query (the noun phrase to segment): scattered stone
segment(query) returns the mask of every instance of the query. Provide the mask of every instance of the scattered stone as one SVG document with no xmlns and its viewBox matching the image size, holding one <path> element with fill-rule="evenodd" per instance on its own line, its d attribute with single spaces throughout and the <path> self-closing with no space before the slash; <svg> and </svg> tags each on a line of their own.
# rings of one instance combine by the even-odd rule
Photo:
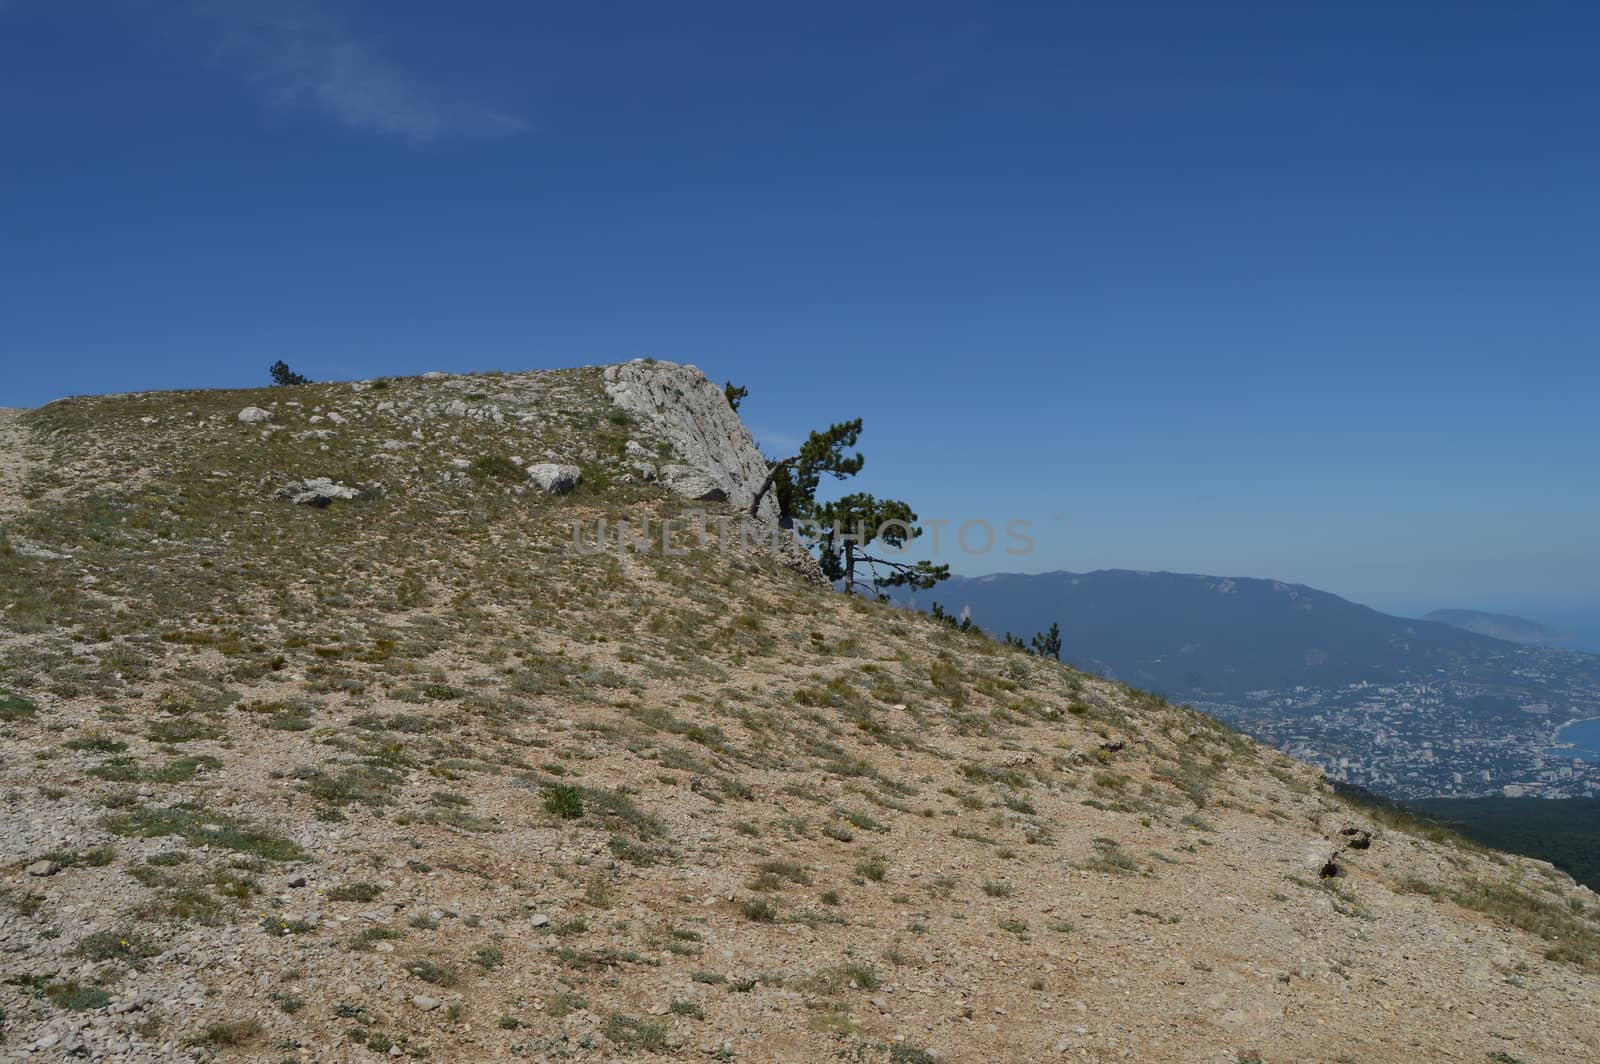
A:
<svg viewBox="0 0 1600 1064">
<path fill-rule="evenodd" d="M 236 417 L 239 422 L 249 424 L 264 423 L 272 420 L 274 416 L 270 411 L 254 406 L 250 406 L 241 410 Z"/>
<path fill-rule="evenodd" d="M 326 477 L 315 477 L 292 483 L 278 490 L 277 498 L 290 500 L 296 504 L 324 508 L 337 500 L 347 501 L 371 498 L 381 493 L 381 488 L 372 486 L 352 486 L 336 482 Z"/>
</svg>

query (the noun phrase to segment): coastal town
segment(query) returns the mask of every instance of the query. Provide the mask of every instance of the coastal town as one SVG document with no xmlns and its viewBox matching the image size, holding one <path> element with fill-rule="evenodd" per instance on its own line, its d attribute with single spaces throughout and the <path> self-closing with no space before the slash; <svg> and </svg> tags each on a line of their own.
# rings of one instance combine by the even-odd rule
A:
<svg viewBox="0 0 1600 1064">
<path fill-rule="evenodd" d="M 1523 671 L 1521 678 L 1535 682 L 1537 695 L 1484 684 L 1477 676 L 1441 674 L 1429 679 L 1382 684 L 1356 682 L 1333 688 L 1299 687 L 1289 691 L 1255 691 L 1243 703 L 1195 701 L 1195 705 L 1266 743 L 1322 768 L 1330 776 L 1394 798 L 1506 796 L 1559 798 L 1600 796 L 1600 756 L 1560 745 L 1557 734 L 1566 723 L 1600 716 L 1600 688 L 1591 681 L 1589 668 L 1570 668 L 1572 661 L 1592 657 L 1556 651 L 1534 656 L 1544 664 Z"/>
</svg>

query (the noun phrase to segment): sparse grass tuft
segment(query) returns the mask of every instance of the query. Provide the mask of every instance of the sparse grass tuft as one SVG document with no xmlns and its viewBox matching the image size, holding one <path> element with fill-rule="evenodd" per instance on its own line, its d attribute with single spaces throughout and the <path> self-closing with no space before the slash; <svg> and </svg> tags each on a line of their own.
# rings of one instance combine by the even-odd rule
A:
<svg viewBox="0 0 1600 1064">
<path fill-rule="evenodd" d="M 768 899 L 761 897 L 754 897 L 744 900 L 740 905 L 740 910 L 746 919 L 759 923 L 771 923 L 777 920 L 777 910 Z"/>
<path fill-rule="evenodd" d="M 456 985 L 458 979 L 453 971 L 429 959 L 419 958 L 406 964 L 405 969 L 416 978 L 433 985 L 447 988 Z"/>
<path fill-rule="evenodd" d="M 661 1050 L 665 1045 L 669 1026 L 664 1022 L 651 1022 L 629 1014 L 618 1014 L 609 1018 L 604 1029 L 605 1036 L 622 1051 L 631 1052 L 636 1050 L 651 1051 Z"/>
<path fill-rule="evenodd" d="M 31 700 L 19 694 L 11 692 L 0 692 L 0 722 L 13 723 L 36 715 L 38 711 L 38 705 Z"/>
<path fill-rule="evenodd" d="M 858 961 L 850 961 L 825 969 L 815 974 L 810 981 L 812 988 L 821 993 L 838 993 L 848 989 L 872 990 L 877 988 L 881 982 L 879 975 L 871 965 Z"/>
<path fill-rule="evenodd" d="M 339 902 L 369 902 L 374 900 L 383 893 L 383 888 L 375 884 L 364 882 L 356 882 L 336 886 L 327 891 L 326 896 L 327 900 Z"/>
<path fill-rule="evenodd" d="M 74 955 L 93 961 L 117 960 L 136 968 L 142 968 L 145 960 L 160 953 L 160 947 L 132 931 L 124 930 L 105 930 L 94 932 L 81 939 L 73 951 Z"/>
<path fill-rule="evenodd" d="M 1088 870 L 1120 875 L 1133 874 L 1139 872 L 1139 866 L 1126 852 L 1118 841 L 1107 837 L 1095 837 L 1092 841 L 1094 853 L 1089 859 L 1079 863 L 1078 867 Z"/>
<path fill-rule="evenodd" d="M 218 1047 L 231 1048 L 247 1045 L 260 1035 L 263 1028 L 258 1020 L 251 1018 L 243 1018 L 215 1022 L 205 1027 L 196 1043 Z"/>
<path fill-rule="evenodd" d="M 102 822 L 104 827 L 115 834 L 134 837 L 157 838 L 177 834 L 193 845 L 210 845 L 279 862 L 300 861 L 306 858 L 304 851 L 287 839 L 242 821 L 214 813 L 195 805 L 180 805 L 166 808 L 146 807 L 108 818 Z"/>
</svg>

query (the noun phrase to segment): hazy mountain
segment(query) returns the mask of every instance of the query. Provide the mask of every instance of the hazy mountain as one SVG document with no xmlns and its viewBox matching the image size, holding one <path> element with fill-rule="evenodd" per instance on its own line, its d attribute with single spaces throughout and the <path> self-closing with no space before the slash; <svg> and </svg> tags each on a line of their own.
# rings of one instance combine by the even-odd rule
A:
<svg viewBox="0 0 1600 1064">
<path fill-rule="evenodd" d="M 1441 622 L 1398 618 L 1306 586 L 1261 579 L 1118 570 L 1082 573 L 1006 574 L 953 579 L 919 598 L 919 607 L 937 601 L 949 612 L 969 611 L 974 623 L 997 635 L 1010 631 L 1026 636 L 1059 622 L 1065 658 L 1074 664 L 1174 696 L 1223 698 L 1261 689 L 1338 686 L 1364 680 L 1377 683 L 1423 675 L 1467 661 L 1500 658 L 1513 648 L 1504 642 Z"/>
<path fill-rule="evenodd" d="M 1513 643 L 1547 645 L 1566 641 L 1570 637 L 1555 628 L 1517 616 L 1462 609 L 1435 610 L 1426 615 L 1425 620 L 1446 624 L 1468 631 Z"/>
</svg>

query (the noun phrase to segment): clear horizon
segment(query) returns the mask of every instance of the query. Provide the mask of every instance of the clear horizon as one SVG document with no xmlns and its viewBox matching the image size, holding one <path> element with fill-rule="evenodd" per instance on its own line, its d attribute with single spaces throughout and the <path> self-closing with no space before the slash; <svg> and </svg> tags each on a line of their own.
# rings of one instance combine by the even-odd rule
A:
<svg viewBox="0 0 1600 1064">
<path fill-rule="evenodd" d="M 659 356 L 750 387 L 744 417 L 772 453 L 832 421 L 863 416 L 866 472 L 848 487 L 904 498 L 923 516 L 1031 520 L 1039 546 L 1028 569 L 1158 568 L 1302 582 L 1393 613 L 1464 605 L 1592 630 L 1600 613 L 1600 498 L 1593 492 L 1600 320 L 1591 250 L 1600 227 L 1600 152 L 1590 139 L 1600 82 L 1590 51 L 1600 12 L 1560 6 L 1354 5 L 1338 17 L 1162 3 L 1139 11 L 905 6 L 769 11 L 715 4 L 687 16 L 646 5 L 543 11 L 493 1 L 467 19 L 421 3 L 139 4 L 13 0 L 0 6 L 0 130 L 8 149 L 0 214 L 8 324 L 0 333 L 0 406 L 32 406 L 69 393 L 259 385 L 279 357 L 317 380 L 479 369 L 533 369 Z"/>
</svg>

